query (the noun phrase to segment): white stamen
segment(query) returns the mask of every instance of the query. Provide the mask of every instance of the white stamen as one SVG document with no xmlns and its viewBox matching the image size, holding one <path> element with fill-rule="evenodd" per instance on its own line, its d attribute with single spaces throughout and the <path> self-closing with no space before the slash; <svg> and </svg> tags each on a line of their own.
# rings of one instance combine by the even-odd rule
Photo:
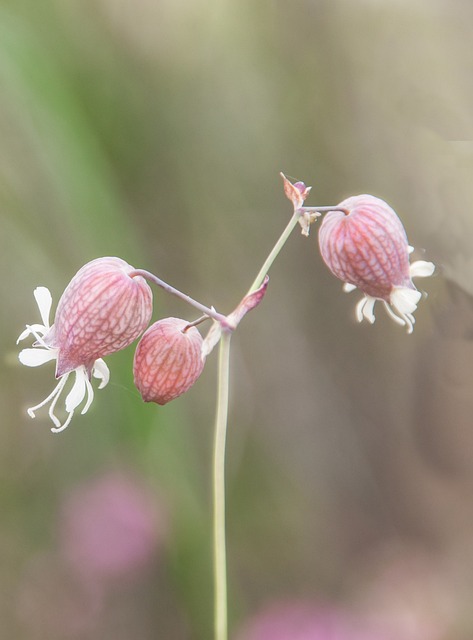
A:
<svg viewBox="0 0 473 640">
<path fill-rule="evenodd" d="M 55 408 L 64 387 L 69 376 L 69 373 L 63 376 L 65 379 L 60 387 L 60 390 L 55 397 L 52 402 L 49 409 L 48 414 L 53 422 L 57 427 L 61 427 L 61 422 L 54 413 Z"/>
<path fill-rule="evenodd" d="M 54 398 L 59 395 L 62 390 L 67 379 L 68 374 L 64 375 L 59 382 L 53 390 L 42 402 L 37 405 L 27 409 L 27 413 L 33 418 L 35 417 L 35 412 L 40 408 L 44 406 Z"/>
<path fill-rule="evenodd" d="M 55 427 L 57 428 L 52 427 L 51 430 L 54 433 L 59 433 L 65 430 L 69 425 L 73 417 L 74 413 L 74 411 L 73 411 L 69 413 L 68 417 L 64 423 L 65 424 Z"/>
<path fill-rule="evenodd" d="M 382 301 L 386 311 L 391 318 L 398 324 L 404 327 L 406 323 L 404 319 L 396 314 L 391 307 L 385 300 Z"/>
</svg>

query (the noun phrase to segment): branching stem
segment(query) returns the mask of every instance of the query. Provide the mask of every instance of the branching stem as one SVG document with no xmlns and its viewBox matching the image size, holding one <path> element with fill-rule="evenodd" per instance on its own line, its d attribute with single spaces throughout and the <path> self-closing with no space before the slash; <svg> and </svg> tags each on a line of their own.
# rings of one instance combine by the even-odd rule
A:
<svg viewBox="0 0 473 640">
<path fill-rule="evenodd" d="M 281 235 L 263 264 L 253 283 L 248 291 L 247 295 L 255 291 L 259 288 L 273 263 L 298 222 L 300 215 L 299 211 L 295 211 Z"/>
<path fill-rule="evenodd" d="M 175 288 L 165 282 L 150 272 L 142 269 L 136 269 L 127 275 L 134 277 L 140 276 L 157 285 L 167 292 L 181 299 L 211 318 L 220 322 L 223 328 L 227 328 L 231 329 L 225 316 L 219 313 L 213 308 L 208 307 L 202 304 Z"/>
</svg>

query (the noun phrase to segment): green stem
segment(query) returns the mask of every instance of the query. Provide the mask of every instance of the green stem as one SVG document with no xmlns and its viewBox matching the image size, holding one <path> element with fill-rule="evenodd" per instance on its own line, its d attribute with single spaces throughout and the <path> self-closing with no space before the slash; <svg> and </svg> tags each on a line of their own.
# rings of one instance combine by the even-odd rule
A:
<svg viewBox="0 0 473 640">
<path fill-rule="evenodd" d="M 248 291 L 247 295 L 255 291 L 259 288 L 273 263 L 298 222 L 300 215 L 299 211 L 295 211 L 292 216 L 283 232 L 266 259 L 253 283 Z"/>
<path fill-rule="evenodd" d="M 217 410 L 215 424 L 213 466 L 213 527 L 214 577 L 214 626 L 215 640 L 227 640 L 228 634 L 227 609 L 227 583 L 225 505 L 225 452 L 228 412 L 230 343 L 232 332 L 223 329 L 219 350 Z"/>
</svg>

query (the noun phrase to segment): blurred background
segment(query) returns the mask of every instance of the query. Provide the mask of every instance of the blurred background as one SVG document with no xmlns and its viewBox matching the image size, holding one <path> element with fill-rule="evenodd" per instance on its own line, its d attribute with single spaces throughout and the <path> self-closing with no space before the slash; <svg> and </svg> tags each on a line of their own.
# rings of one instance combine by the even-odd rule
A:
<svg viewBox="0 0 473 640">
<path fill-rule="evenodd" d="M 388 201 L 401 216 L 418 257 L 436 262 L 436 276 L 419 283 L 429 294 L 419 306 L 414 334 L 409 336 L 378 309 L 376 325 L 357 325 L 353 314 L 358 294 L 346 295 L 318 256 L 316 228 L 307 240 L 296 232 L 275 264 L 265 302 L 245 320 L 233 341 L 231 414 L 227 461 L 229 586 L 231 637 L 240 640 L 466 640 L 473 638 L 473 394 L 473 181 L 472 4 L 467 0 L 132 0 L 2 0 L 0 6 L 0 251 L 2 310 L 0 469 L 0 638 L 10 640 L 119 639 L 209 640 L 212 627 L 210 472 L 217 358 L 212 354 L 199 381 L 182 399 L 164 407 L 143 404 L 132 380 L 133 347 L 106 358 L 113 377 L 85 416 L 76 416 L 67 432 L 53 437 L 45 410 L 33 422 L 25 412 L 53 389 L 53 365 L 31 370 L 18 364 L 15 341 L 25 324 L 40 321 L 32 293 L 37 285 L 49 286 L 55 302 L 81 265 L 98 256 L 115 255 L 152 272 L 205 303 L 229 312 L 249 286 L 292 211 L 283 194 L 279 171 L 314 186 L 308 204 L 333 205 L 350 195 L 369 192 Z M 155 318 L 172 315 L 195 319 L 193 310 L 155 290 Z"/>
</svg>

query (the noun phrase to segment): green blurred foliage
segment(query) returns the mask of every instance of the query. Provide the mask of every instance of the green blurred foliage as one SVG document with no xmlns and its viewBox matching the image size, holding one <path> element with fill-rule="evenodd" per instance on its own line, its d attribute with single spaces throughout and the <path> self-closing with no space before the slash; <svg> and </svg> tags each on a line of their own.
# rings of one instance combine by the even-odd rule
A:
<svg viewBox="0 0 473 640">
<path fill-rule="evenodd" d="M 473 621 L 465 603 L 471 595 L 473 448 L 471 422 L 473 231 L 471 170 L 473 159 L 470 25 L 473 14 L 469 2 L 378 0 L 215 1 L 89 0 L 3 0 L 0 6 L 0 236 L 2 315 L 0 481 L 0 618 L 5 638 L 63 638 L 65 631 L 45 634 L 41 620 L 27 626 L 19 611 L 26 566 L 40 553 L 54 553 L 61 503 L 67 491 L 107 467 L 134 469 L 165 502 L 170 521 L 167 541 L 151 573 L 134 584 L 115 588 L 96 624 L 80 638 L 210 638 L 211 629 L 210 467 L 215 388 L 215 357 L 210 358 L 203 376 L 186 396 L 167 408 L 144 405 L 132 384 L 132 348 L 108 358 L 112 383 L 97 394 L 92 409 L 60 436 L 51 436 L 45 416 L 30 421 L 24 409 L 48 394 L 53 382 L 53 368 L 22 369 L 16 360 L 15 338 L 36 313 L 32 292 L 36 285 L 49 286 L 56 301 L 72 276 L 88 259 L 116 254 L 137 267 L 146 268 L 205 303 L 229 312 L 249 285 L 291 212 L 281 190 L 279 170 L 314 185 L 309 204 L 335 204 L 349 195 L 366 192 L 385 198 L 403 218 L 412 244 L 440 265 L 438 277 L 425 284 L 430 297 L 420 305 L 414 336 L 408 337 L 380 313 L 374 328 L 353 323 L 354 297 L 346 296 L 319 260 L 315 229 L 308 241 L 295 234 L 274 266 L 265 303 L 245 321 L 234 340 L 232 404 L 228 452 L 228 538 L 232 626 L 273 598 L 289 596 L 350 601 L 366 587 L 373 552 L 395 545 L 408 554 L 419 548 L 442 575 L 446 599 L 457 589 L 455 639 L 470 638 Z M 155 291 L 155 315 L 195 316 L 187 307 Z"/>
</svg>

